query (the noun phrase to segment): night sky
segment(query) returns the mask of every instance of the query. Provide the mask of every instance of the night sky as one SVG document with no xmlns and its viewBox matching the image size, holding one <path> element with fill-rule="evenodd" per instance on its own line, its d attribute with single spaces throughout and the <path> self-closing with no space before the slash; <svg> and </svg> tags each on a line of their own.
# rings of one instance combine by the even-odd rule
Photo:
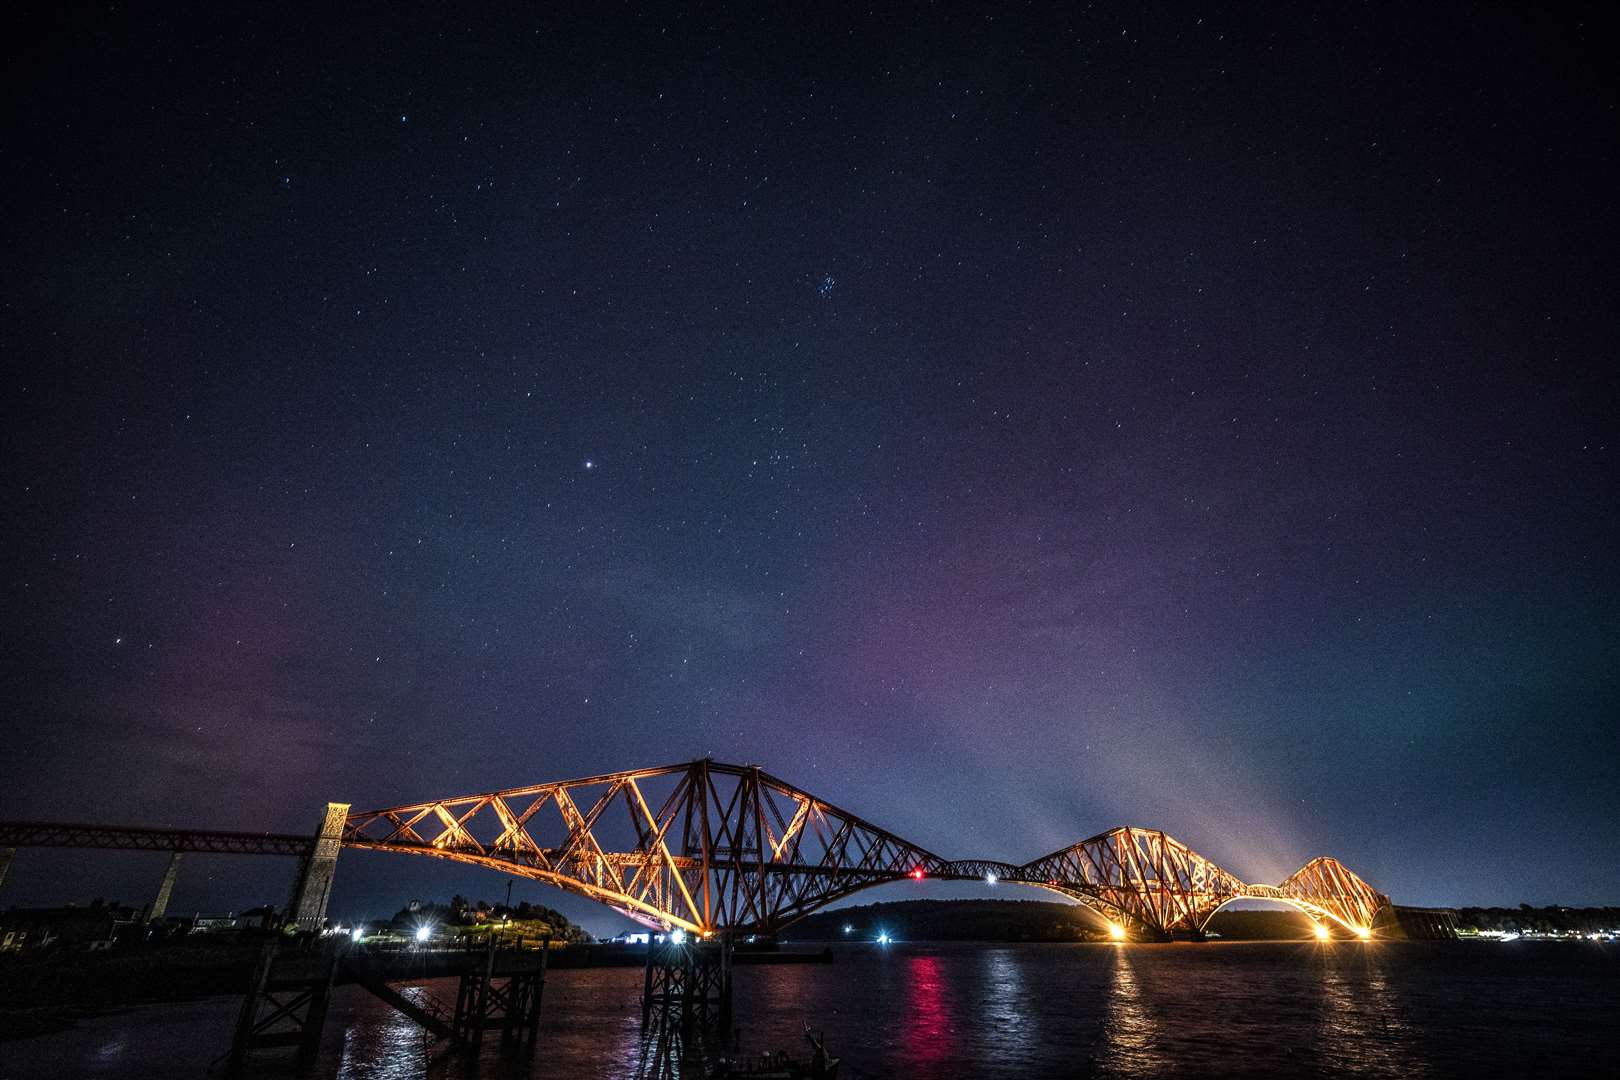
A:
<svg viewBox="0 0 1620 1080">
<path fill-rule="evenodd" d="M 708 756 L 765 768 L 945 856 L 1027 860 L 1120 823 L 1160 827 L 1249 880 L 1277 881 L 1312 856 L 1330 853 L 1404 904 L 1615 902 L 1620 898 L 1620 605 L 1615 278 L 1616 90 L 1598 11 L 1331 5 L 926 10 L 550 8 L 68 6 L 11 23 L 4 48 L 3 567 L 0 607 L 0 817 L 310 831 L 326 799 L 370 807 Z M 162 858 L 23 851 L 0 904 L 150 896 Z M 359 853 L 340 862 L 334 914 L 389 911 L 410 897 L 503 896 L 501 874 Z M 199 856 L 180 878 L 177 911 L 284 900 L 290 865 Z M 604 908 L 523 882 L 515 893 L 612 927 Z M 900 885 L 858 899 L 951 895 L 938 886 Z"/>
</svg>

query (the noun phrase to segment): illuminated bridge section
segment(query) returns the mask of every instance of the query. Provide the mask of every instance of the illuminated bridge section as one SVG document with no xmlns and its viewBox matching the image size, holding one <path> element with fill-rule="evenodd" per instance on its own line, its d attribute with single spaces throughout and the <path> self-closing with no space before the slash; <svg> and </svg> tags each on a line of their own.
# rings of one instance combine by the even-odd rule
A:
<svg viewBox="0 0 1620 1080">
<path fill-rule="evenodd" d="M 1111 921 L 1146 936 L 1166 937 L 1176 933 L 1201 934 L 1219 908 L 1238 900 L 1264 900 L 1285 903 L 1307 914 L 1322 928 L 1331 923 L 1364 938 L 1393 910 L 1390 901 L 1333 858 L 1317 858 L 1279 885 L 1247 883 L 1162 831 L 1122 826 L 1020 866 L 953 863 L 951 877 L 969 877 L 968 871 L 983 868 L 982 878 L 1031 884 L 1074 898 Z"/>
<path fill-rule="evenodd" d="M 350 814 L 343 830 L 343 846 L 445 858 L 537 880 L 598 900 L 647 925 L 704 934 L 725 931 L 774 933 L 806 914 L 863 889 L 908 878 L 1015 882 L 1037 886 L 1075 899 L 1106 919 L 1116 934 L 1164 938 L 1179 932 L 1199 933 L 1218 909 L 1238 899 L 1272 900 L 1295 906 L 1322 927 L 1332 922 L 1364 938 L 1391 910 L 1390 901 L 1334 859 L 1317 858 L 1279 885 L 1246 883 L 1160 830 L 1119 827 L 1025 864 L 986 860 L 949 861 L 754 767 L 703 761 L 604 775 Z"/>
<path fill-rule="evenodd" d="M 939 856 L 757 769 L 703 760 L 686 764 L 583 778 L 349 815 L 343 836 L 344 846 L 443 857 L 537 880 L 596 899 L 647 925 L 703 933 L 725 929 L 771 932 L 808 913 L 862 889 L 919 875 L 942 876 L 949 864 Z"/>
</svg>

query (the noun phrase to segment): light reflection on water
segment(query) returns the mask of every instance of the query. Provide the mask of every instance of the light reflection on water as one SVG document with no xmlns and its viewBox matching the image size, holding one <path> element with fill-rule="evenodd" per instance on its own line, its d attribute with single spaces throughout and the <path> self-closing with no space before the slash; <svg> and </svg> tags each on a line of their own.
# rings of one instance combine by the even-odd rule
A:
<svg viewBox="0 0 1620 1080">
<path fill-rule="evenodd" d="M 392 1009 L 385 1009 L 371 1017 L 369 1023 L 346 1022 L 342 1027 L 341 1050 L 335 1074 L 340 1080 L 403 1080 L 424 1075 L 428 1067 L 429 1053 L 421 1028 L 405 1016 Z M 424 1005 L 428 996 L 423 986 L 401 987 L 401 995 L 419 1005 Z"/>
<path fill-rule="evenodd" d="M 905 1009 L 906 1022 L 901 1027 L 904 1033 L 907 1059 L 921 1067 L 950 1059 L 955 1053 L 953 1020 L 944 982 L 947 977 L 938 957 L 930 955 L 913 955 L 904 958 L 905 971 L 904 984 L 908 993 Z"/>
<path fill-rule="evenodd" d="M 986 1028 L 995 1033 L 1009 1057 L 1020 1056 L 1030 1048 L 1041 1044 L 1040 1011 L 1033 1002 L 1025 967 L 1019 960 L 1016 951 L 1008 947 L 986 948 L 982 956 L 984 972 L 984 992 L 982 1002 L 982 1014 L 986 1020 Z"/>
<path fill-rule="evenodd" d="M 826 1032 L 829 1049 L 845 1059 L 843 1078 L 1221 1075 L 1374 1077 L 1582 1075 L 1620 1042 L 1620 950 L 1593 944 L 1335 944 L 1223 943 L 1128 946 L 907 945 L 845 950 L 835 964 L 737 968 L 737 1013 L 745 1051 L 805 1050 L 804 1024 Z M 0 1079 L 198 1077 L 228 1046 L 238 1000 L 218 998 L 91 1019 L 72 1031 L 0 1045 Z M 501 1057 L 498 1037 L 488 1037 L 476 1074 L 486 1078 L 618 1078 L 634 1076 L 641 1052 L 639 969 L 554 970 L 546 989 L 540 1052 L 535 1060 Z M 458 1055 L 427 1056 L 415 1025 L 355 987 L 336 994 L 315 1076 L 362 1080 L 460 1080 L 476 1070 Z M 265 1054 L 248 1073 L 255 1078 L 290 1076 L 287 1059 Z M 454 1001 L 455 985 L 445 980 L 404 991 Z"/>
<path fill-rule="evenodd" d="M 1097 1053 L 1098 1068 L 1105 1075 L 1144 1076 L 1158 1075 L 1166 1066 L 1161 1049 L 1158 1026 L 1138 984 L 1131 957 L 1133 950 L 1123 946 L 1112 946 L 1113 962 L 1111 966 L 1107 1010 L 1103 1027 L 1104 1041 Z"/>
<path fill-rule="evenodd" d="M 1350 942 L 1350 948 L 1321 948 L 1320 988 L 1321 992 L 1318 1036 L 1323 1068 L 1336 1074 L 1350 1076 L 1423 1076 L 1428 1072 L 1421 1058 L 1408 1053 L 1405 1027 L 1398 1020 L 1398 1010 L 1390 986 L 1383 977 L 1384 951 Z"/>
<path fill-rule="evenodd" d="M 120 1033 L 104 1044 L 97 1052 L 97 1057 L 102 1060 L 111 1061 L 117 1061 L 127 1053 L 127 1035 Z"/>
</svg>

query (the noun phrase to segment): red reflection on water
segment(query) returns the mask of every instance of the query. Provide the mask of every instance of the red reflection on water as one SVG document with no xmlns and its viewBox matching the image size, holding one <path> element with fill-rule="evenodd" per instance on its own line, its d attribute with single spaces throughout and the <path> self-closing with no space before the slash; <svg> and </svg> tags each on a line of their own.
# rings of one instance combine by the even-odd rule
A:
<svg viewBox="0 0 1620 1080">
<path fill-rule="evenodd" d="M 950 1057 L 955 1049 L 951 1018 L 942 971 L 936 958 L 929 956 L 912 956 L 907 958 L 904 974 L 907 990 L 907 1007 L 905 1015 L 905 1029 L 901 1034 L 901 1041 L 909 1061 L 917 1063 L 936 1062 Z"/>
</svg>

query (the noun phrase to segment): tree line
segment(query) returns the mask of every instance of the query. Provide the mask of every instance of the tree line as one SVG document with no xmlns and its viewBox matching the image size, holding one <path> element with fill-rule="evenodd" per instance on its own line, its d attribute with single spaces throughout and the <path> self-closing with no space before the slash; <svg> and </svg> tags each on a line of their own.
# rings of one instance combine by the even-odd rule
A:
<svg viewBox="0 0 1620 1080">
<path fill-rule="evenodd" d="M 391 929 L 406 934 L 425 923 L 446 927 L 464 927 L 471 931 L 506 929 L 526 937 L 550 937 L 554 940 L 575 943 L 590 943 L 593 937 L 555 909 L 526 901 L 509 906 L 482 900 L 472 901 L 456 893 L 448 904 L 414 902 L 400 909 L 389 921 Z"/>
</svg>

